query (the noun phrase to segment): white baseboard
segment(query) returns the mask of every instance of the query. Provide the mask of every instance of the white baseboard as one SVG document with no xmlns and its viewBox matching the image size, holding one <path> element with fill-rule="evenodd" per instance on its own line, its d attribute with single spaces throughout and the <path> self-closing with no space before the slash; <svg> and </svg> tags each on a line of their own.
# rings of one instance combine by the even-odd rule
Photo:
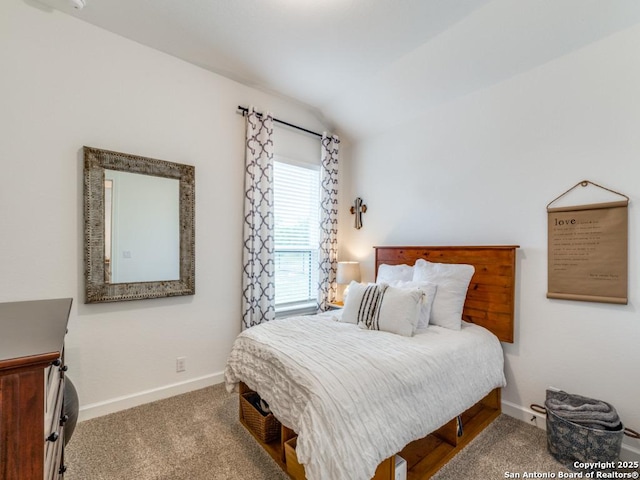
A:
<svg viewBox="0 0 640 480">
<path fill-rule="evenodd" d="M 546 431 L 546 416 L 524 407 L 502 400 L 502 413 L 527 423 L 532 424 Z M 620 455 L 620 459 L 624 461 L 640 461 L 640 450 L 637 449 L 629 445 L 625 445 L 625 440 L 623 437 L 623 441 Z"/>
<path fill-rule="evenodd" d="M 135 407 L 147 403 L 196 390 L 220 383 L 224 381 L 224 375 L 221 373 L 211 374 L 164 386 L 140 392 L 86 405 L 80 407 L 79 412 L 78 421 L 80 422 L 119 411 Z"/>
</svg>

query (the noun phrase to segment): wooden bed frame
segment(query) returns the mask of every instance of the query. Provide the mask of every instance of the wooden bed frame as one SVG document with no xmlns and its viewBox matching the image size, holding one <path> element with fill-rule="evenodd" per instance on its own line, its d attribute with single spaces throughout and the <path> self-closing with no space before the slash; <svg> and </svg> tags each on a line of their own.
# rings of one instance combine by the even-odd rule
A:
<svg viewBox="0 0 640 480">
<path fill-rule="evenodd" d="M 518 246 L 433 246 L 375 247 L 375 266 L 376 276 L 379 265 L 413 264 L 420 258 L 436 263 L 460 263 L 474 265 L 475 271 L 470 283 L 463 311 L 463 320 L 483 326 L 492 332 L 502 341 L 512 343 L 514 338 L 515 252 Z M 473 406 L 434 432 L 405 446 L 398 454 L 407 461 L 407 480 L 425 480 L 430 478 L 501 413 L 501 391 L 498 387 Z M 240 409 L 240 421 L 287 474 L 293 479 L 304 480 L 304 467 L 298 463 L 295 453 L 296 432 L 282 425 L 280 439 L 270 443 L 263 443 L 248 426 Z M 395 480 L 395 458 L 391 457 L 379 465 L 373 480 Z M 240 395 L 251 391 L 245 384 L 240 383 Z M 462 425 L 462 435 L 457 434 Z"/>
</svg>

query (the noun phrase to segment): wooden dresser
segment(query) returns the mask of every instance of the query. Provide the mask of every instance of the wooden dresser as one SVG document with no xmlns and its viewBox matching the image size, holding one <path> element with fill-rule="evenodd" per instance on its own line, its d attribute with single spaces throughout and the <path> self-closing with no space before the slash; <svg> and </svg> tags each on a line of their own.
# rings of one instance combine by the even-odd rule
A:
<svg viewBox="0 0 640 480">
<path fill-rule="evenodd" d="M 65 370 L 63 348 L 72 299 L 61 299 L 0 303 L 0 480 L 39 480 L 62 479 L 64 475 L 63 453 L 64 443 L 64 424 L 66 419 L 63 414 L 64 374 Z"/>
</svg>

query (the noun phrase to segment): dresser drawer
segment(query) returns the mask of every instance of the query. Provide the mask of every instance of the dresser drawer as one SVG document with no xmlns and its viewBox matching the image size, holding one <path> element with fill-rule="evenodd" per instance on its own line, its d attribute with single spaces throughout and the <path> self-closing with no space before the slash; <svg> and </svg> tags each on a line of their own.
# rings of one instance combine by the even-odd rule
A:
<svg viewBox="0 0 640 480">
<path fill-rule="evenodd" d="M 45 401 L 48 405 L 50 398 L 49 400 L 49 395 L 54 389 L 55 383 L 59 378 L 59 367 L 52 364 L 45 369 L 45 383 L 44 387 L 45 397 Z"/>
<path fill-rule="evenodd" d="M 44 400 L 44 412 L 45 416 L 44 427 L 45 427 L 44 434 L 45 438 L 50 434 L 50 427 L 56 420 L 56 407 L 58 402 L 58 398 L 63 392 L 63 376 L 59 366 L 51 365 L 45 371 Z"/>
<path fill-rule="evenodd" d="M 64 375 L 64 373 L 67 369 L 63 362 L 62 357 L 55 360 L 50 366 L 45 369 L 45 397 L 48 401 L 52 401 L 52 397 L 54 397 L 57 390 L 57 385 L 59 381 Z"/>
<path fill-rule="evenodd" d="M 64 400 L 64 377 L 59 367 L 54 365 L 48 368 L 55 370 L 51 377 L 51 383 L 46 386 L 48 390 L 46 393 L 46 407 L 44 430 L 45 453 L 44 466 L 44 480 L 58 479 L 61 463 L 64 444 L 64 422 L 62 418 L 63 414 Z"/>
<path fill-rule="evenodd" d="M 64 401 L 63 397 L 64 395 L 64 379 L 60 379 L 57 384 L 55 390 L 54 402 L 52 403 L 50 411 L 45 416 L 45 420 L 44 429 L 45 439 L 49 438 L 50 435 L 58 430 L 60 426 Z"/>
<path fill-rule="evenodd" d="M 44 480 L 56 480 L 62 477 L 61 471 L 64 446 L 64 427 L 60 427 L 58 431 L 59 437 L 55 442 L 47 442 L 45 450 L 44 476 Z"/>
</svg>

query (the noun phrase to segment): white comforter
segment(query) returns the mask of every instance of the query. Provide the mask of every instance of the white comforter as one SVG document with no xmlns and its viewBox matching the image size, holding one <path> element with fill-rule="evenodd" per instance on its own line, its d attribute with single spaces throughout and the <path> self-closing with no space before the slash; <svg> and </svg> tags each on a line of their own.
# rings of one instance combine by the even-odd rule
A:
<svg viewBox="0 0 640 480">
<path fill-rule="evenodd" d="M 225 373 L 227 389 L 232 392 L 241 380 L 258 392 L 269 404 L 276 418 L 298 433 L 296 452 L 309 480 L 367 480 L 373 477 L 378 464 L 399 451 L 409 442 L 423 437 L 470 407 L 496 387 L 504 386 L 503 353 L 498 339 L 484 328 L 463 322 L 463 330 L 455 331 L 433 326 L 410 338 L 384 332 L 364 330 L 354 325 L 337 322 L 330 313 L 314 316 L 296 317 L 273 321 L 244 331 L 237 337 L 229 357 Z"/>
</svg>

